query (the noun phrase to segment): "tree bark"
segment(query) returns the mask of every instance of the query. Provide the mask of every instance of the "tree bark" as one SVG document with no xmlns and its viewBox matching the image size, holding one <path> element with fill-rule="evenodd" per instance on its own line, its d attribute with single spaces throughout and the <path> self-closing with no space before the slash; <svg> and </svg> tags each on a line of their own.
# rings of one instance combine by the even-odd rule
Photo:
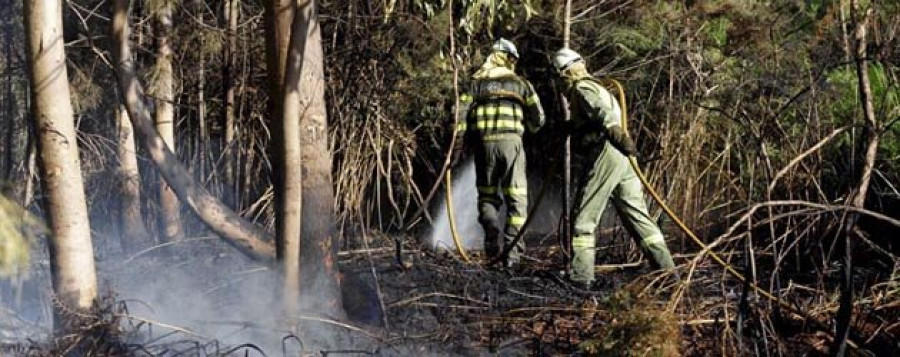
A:
<svg viewBox="0 0 900 357">
<path fill-rule="evenodd" d="M 19 32 L 15 31 L 13 18 L 20 15 L 18 5 L 10 0 L 5 4 L 6 10 L 3 17 L 4 27 L 4 43 L 5 53 L 4 72 L 6 73 L 3 91 L 5 92 L 3 103 L 4 118 L 7 122 L 4 126 L 6 133 L 6 144 L 3 167 L 6 169 L 2 172 L 4 181 L 0 183 L 4 195 L 11 198 L 19 204 L 25 204 L 25 185 L 17 184 L 25 180 L 24 173 L 27 169 L 27 158 L 29 154 L 29 127 L 25 120 L 25 116 L 20 113 L 19 97 L 18 90 L 24 89 L 20 79 L 23 72 L 15 71 L 16 55 L 19 51 L 20 41 L 17 41 Z"/>
<path fill-rule="evenodd" d="M 317 18 L 317 0 L 297 0 L 297 7 L 292 30 L 292 55 L 289 60 L 302 60 L 298 92 L 301 110 L 300 143 L 302 178 L 302 223 L 300 239 L 301 285 L 302 296 L 309 302 L 307 308 L 337 317 L 344 317 L 344 312 L 341 300 L 339 273 L 336 261 L 337 247 L 334 243 L 334 201 L 331 171 L 332 167 L 332 157 L 328 144 L 327 117 L 324 94 L 325 88 L 323 47 L 321 41 L 321 30 Z M 302 58 L 296 51 L 302 48 Z M 297 68 L 296 62 L 288 66 Z"/>
<path fill-rule="evenodd" d="M 64 317 L 63 311 L 85 311 L 91 307 L 97 296 L 97 287 L 92 244 L 72 110 L 64 49 L 62 19 L 62 2 L 57 0 L 24 0 L 27 55 L 33 100 L 33 111 L 37 134 L 44 202 L 48 215 L 52 235 L 49 241 L 49 247 L 53 288 L 60 304 L 57 310 L 57 317 Z M 57 319 L 57 326 L 61 327 L 62 320 Z"/>
<path fill-rule="evenodd" d="M 24 165 L 24 174 L 23 174 L 25 183 L 23 192 L 21 194 L 22 199 L 21 201 L 22 207 L 29 208 L 34 200 L 35 173 L 37 164 L 37 150 L 34 135 L 30 127 L 28 131 L 26 149 L 26 161 Z"/>
<path fill-rule="evenodd" d="M 155 88 L 154 93 L 156 100 L 155 122 L 157 130 L 167 146 L 172 152 L 176 151 L 174 112 L 174 95 L 172 50 L 168 35 L 172 29 L 172 3 L 158 9 L 155 15 L 156 23 L 156 34 L 157 48 Z M 160 180 L 159 188 L 160 222 L 164 238 L 169 241 L 181 239 L 183 234 L 180 219 L 178 198 L 175 193 L 164 180 Z"/>
<path fill-rule="evenodd" d="M 3 189 L 3 194 L 10 197 L 14 197 L 17 202 L 20 197 L 15 188 L 9 183 L 18 181 L 16 177 L 18 173 L 18 163 L 22 162 L 21 158 L 24 151 L 21 144 L 22 134 L 27 133 L 21 128 L 16 111 L 16 96 L 13 89 L 13 82 L 14 84 L 12 65 L 13 55 L 11 45 L 12 43 L 10 26 L 5 26 L 5 44 L 6 58 L 4 64 L 4 68 L 6 75 L 4 86 L 3 106 L 5 123 L 4 127 L 6 131 L 6 145 L 3 166 L 5 167 L 4 178 L 6 182 L 0 182 L 0 185 Z"/>
<path fill-rule="evenodd" d="M 302 174 L 300 170 L 300 121 L 301 115 L 299 86 L 305 37 L 301 40 L 291 35 L 295 9 L 293 0 L 268 0 L 266 4 L 267 54 L 269 89 L 270 98 L 269 109 L 277 124 L 272 126 L 279 129 L 273 134 L 274 171 L 272 176 L 274 187 L 276 214 L 276 253 L 283 274 L 282 295 L 285 309 L 289 312 L 295 311 L 299 297 L 300 249 L 302 190 Z"/>
<path fill-rule="evenodd" d="M 195 147 L 195 151 L 199 160 L 195 172 L 196 176 L 201 178 L 206 177 L 209 134 L 206 121 L 206 111 L 207 109 L 205 97 L 206 77 L 206 67 L 205 56 L 202 50 L 197 53 L 199 57 L 198 61 L 197 80 L 198 78 L 197 88 L 197 115 L 199 134 Z M 204 22 L 203 2 L 197 1 L 194 9 L 197 20 L 202 25 Z"/>
<path fill-rule="evenodd" d="M 564 255 L 568 255 L 573 254 L 571 245 L 572 243 L 572 233 L 573 229 L 571 215 L 572 211 L 571 204 L 571 139 L 570 135 L 566 134 L 564 142 L 563 153 L 563 164 L 562 223 L 562 244 Z M 571 33 L 571 0 L 567 0 L 565 4 L 563 47 L 569 48 Z M 567 99 L 562 90 L 558 95 L 563 114 L 562 120 L 566 122 L 570 120 L 569 104 Z"/>
<path fill-rule="evenodd" d="M 116 0 L 112 28 L 114 43 L 114 53 L 117 78 L 129 115 L 139 140 L 159 171 L 180 198 L 211 229 L 232 245 L 250 257 L 257 259 L 272 259 L 276 256 L 274 246 L 270 244 L 266 233 L 243 219 L 214 197 L 201 185 L 196 182 L 155 130 L 151 116 L 143 101 L 145 97 L 135 74 L 135 70 L 128 39 L 128 0 Z"/>
<path fill-rule="evenodd" d="M 232 207 L 236 207 L 238 192 L 235 186 L 237 181 L 235 173 L 235 167 L 238 163 L 235 159 L 236 153 L 234 149 L 234 142 L 236 131 L 235 94 L 235 76 L 237 53 L 237 36 L 240 0 L 226 0 L 224 7 L 224 16 L 227 23 L 226 42 L 224 58 L 223 80 L 225 89 L 224 102 L 225 111 L 223 152 L 224 158 L 224 172 L 227 196 Z"/>
<path fill-rule="evenodd" d="M 119 177 L 121 184 L 120 228 L 122 240 L 121 244 L 124 251 L 129 252 L 134 252 L 141 249 L 150 242 L 142 217 L 140 183 L 140 178 L 133 127 L 129 119 L 126 108 L 120 104 L 116 111 L 116 117 L 118 129 L 117 142 L 117 148 L 119 160 Z"/>
<path fill-rule="evenodd" d="M 2 21 L 7 25 L 3 27 L 4 33 L 5 60 L 3 63 L 3 68 L 6 74 L 4 86 L 3 100 L 0 103 L 3 103 L 4 119 L 9 122 L 4 125 L 6 132 L 6 146 L 4 160 L 1 167 L 5 167 L 4 178 L 7 182 L 11 182 L 13 178 L 15 161 L 14 155 L 15 151 L 15 138 L 17 121 L 14 115 L 14 93 L 12 88 L 13 78 L 12 61 L 13 57 L 11 45 L 12 43 L 12 33 L 11 29 L 12 17 L 11 12 L 12 4 L 4 4 L 2 5 L 11 7 L 4 14 Z M 0 182 L 0 185 L 3 189 L 2 195 L 11 196 L 9 190 L 11 189 L 6 182 Z"/>
</svg>

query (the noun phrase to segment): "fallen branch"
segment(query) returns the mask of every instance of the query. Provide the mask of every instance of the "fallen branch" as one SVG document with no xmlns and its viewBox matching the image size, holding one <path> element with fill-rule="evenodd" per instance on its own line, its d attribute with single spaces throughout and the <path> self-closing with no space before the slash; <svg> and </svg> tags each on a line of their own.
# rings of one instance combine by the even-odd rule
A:
<svg viewBox="0 0 900 357">
<path fill-rule="evenodd" d="M 211 194 L 200 184 L 191 175 L 165 143 L 153 125 L 149 109 L 144 104 L 143 89 L 137 79 L 129 42 L 128 7 L 128 0 L 116 0 L 112 26 L 116 74 L 123 101 L 128 111 L 128 115 L 144 148 L 160 173 L 177 195 L 207 226 L 233 246 L 252 258 L 262 260 L 275 260 L 275 248 L 268 233 L 245 220 Z"/>
<path fill-rule="evenodd" d="M 384 338 L 376 334 L 355 326 L 335 320 L 331 319 L 313 316 L 301 315 L 295 315 L 294 317 L 300 320 L 312 321 L 324 323 L 344 328 L 348 330 L 360 333 L 377 341 L 381 342 L 385 342 Z"/>
</svg>

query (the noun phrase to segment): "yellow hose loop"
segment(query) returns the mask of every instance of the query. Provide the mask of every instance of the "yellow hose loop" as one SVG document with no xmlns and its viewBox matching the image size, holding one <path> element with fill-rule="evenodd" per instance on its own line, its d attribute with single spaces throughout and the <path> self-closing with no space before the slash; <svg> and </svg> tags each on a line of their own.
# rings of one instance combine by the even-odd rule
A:
<svg viewBox="0 0 900 357">
<path fill-rule="evenodd" d="M 457 230 L 455 222 L 454 210 L 452 202 L 452 181 L 451 170 L 447 169 L 445 177 L 445 185 L 446 193 L 445 195 L 446 207 L 448 215 L 448 220 L 453 240 L 458 253 L 465 262 L 469 263 L 472 262 L 461 243 Z"/>
<path fill-rule="evenodd" d="M 816 321 L 819 321 L 810 315 L 781 300 L 766 290 L 758 286 L 752 282 L 748 282 L 746 278 L 717 254 L 709 249 L 707 245 L 699 239 L 697 235 L 665 204 L 661 197 L 649 182 L 640 168 L 638 163 L 635 157 L 631 156 L 629 161 L 643 185 L 654 199 L 668 216 L 675 222 L 678 227 L 694 241 L 697 245 L 701 247 L 703 252 L 707 252 L 710 257 L 743 283 L 747 283 L 752 289 L 762 296 L 782 307 L 804 318 Z M 617 80 L 610 78 L 603 79 L 611 83 L 618 89 L 619 100 L 622 115 L 621 120 L 622 129 L 628 134 L 626 103 L 624 90 L 622 86 Z M 856 348 L 857 346 L 854 342 L 847 340 L 852 347 Z"/>
</svg>

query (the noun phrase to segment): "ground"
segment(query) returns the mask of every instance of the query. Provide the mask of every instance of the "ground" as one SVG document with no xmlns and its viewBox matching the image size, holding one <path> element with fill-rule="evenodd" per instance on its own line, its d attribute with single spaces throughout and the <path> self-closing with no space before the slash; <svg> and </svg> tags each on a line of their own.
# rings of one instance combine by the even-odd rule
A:
<svg viewBox="0 0 900 357">
<path fill-rule="evenodd" d="M 651 271 L 638 257 L 604 255 L 610 260 L 595 291 L 584 291 L 567 283 L 561 272 L 563 258 L 553 237 L 529 237 L 528 259 L 514 270 L 490 266 L 474 251 L 471 262 L 462 261 L 455 253 L 430 250 L 411 237 L 370 234 L 371 248 L 347 249 L 339 252 L 347 320 L 304 310 L 292 317 L 279 313 L 279 286 L 273 272 L 262 264 L 250 261 L 214 237 L 198 237 L 132 254 L 103 254 L 97 262 L 105 299 L 92 330 L 68 340 L 47 338 L 50 309 L 45 257 L 35 257 L 35 270 L 18 285 L 4 282 L 0 305 L 0 351 L 16 355 L 54 355 L 76 338 L 93 341 L 78 348 L 101 355 L 268 355 L 396 355 L 400 356 L 557 355 L 719 355 L 722 351 L 742 350 L 750 354 L 775 348 L 753 334 L 771 327 L 763 309 L 754 307 L 737 317 L 741 286 L 722 278 L 720 271 L 702 263 L 692 274 L 693 286 L 684 290 L 670 275 Z M 778 321 L 798 332 L 778 345 L 777 350 L 810 355 L 824 350 L 825 333 L 801 327 L 788 317 Z M 740 346 L 730 345 L 724 337 L 738 333 Z M 398 259 L 395 238 L 405 242 Z M 764 306 L 752 293 L 747 301 Z M 614 264 L 631 259 L 637 264 Z M 736 292 L 733 296 L 719 293 L 723 290 Z M 117 328 L 103 329 L 104 324 Z"/>
</svg>

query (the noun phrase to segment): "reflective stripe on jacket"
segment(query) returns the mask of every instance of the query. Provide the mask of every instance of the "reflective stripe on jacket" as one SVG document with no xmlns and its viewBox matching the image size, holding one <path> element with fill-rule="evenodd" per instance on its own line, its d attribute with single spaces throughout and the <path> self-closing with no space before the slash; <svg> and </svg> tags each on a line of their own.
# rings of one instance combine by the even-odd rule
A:
<svg viewBox="0 0 900 357">
<path fill-rule="evenodd" d="M 514 73 L 510 70 L 503 68 L 495 68 L 487 77 L 474 79 L 468 92 L 460 97 L 460 107 L 456 130 L 457 136 L 469 131 L 474 132 L 483 141 L 503 140 L 508 137 L 521 136 L 526 128 L 531 132 L 535 132 L 544 124 L 545 118 L 539 99 L 531 84 Z"/>
</svg>

